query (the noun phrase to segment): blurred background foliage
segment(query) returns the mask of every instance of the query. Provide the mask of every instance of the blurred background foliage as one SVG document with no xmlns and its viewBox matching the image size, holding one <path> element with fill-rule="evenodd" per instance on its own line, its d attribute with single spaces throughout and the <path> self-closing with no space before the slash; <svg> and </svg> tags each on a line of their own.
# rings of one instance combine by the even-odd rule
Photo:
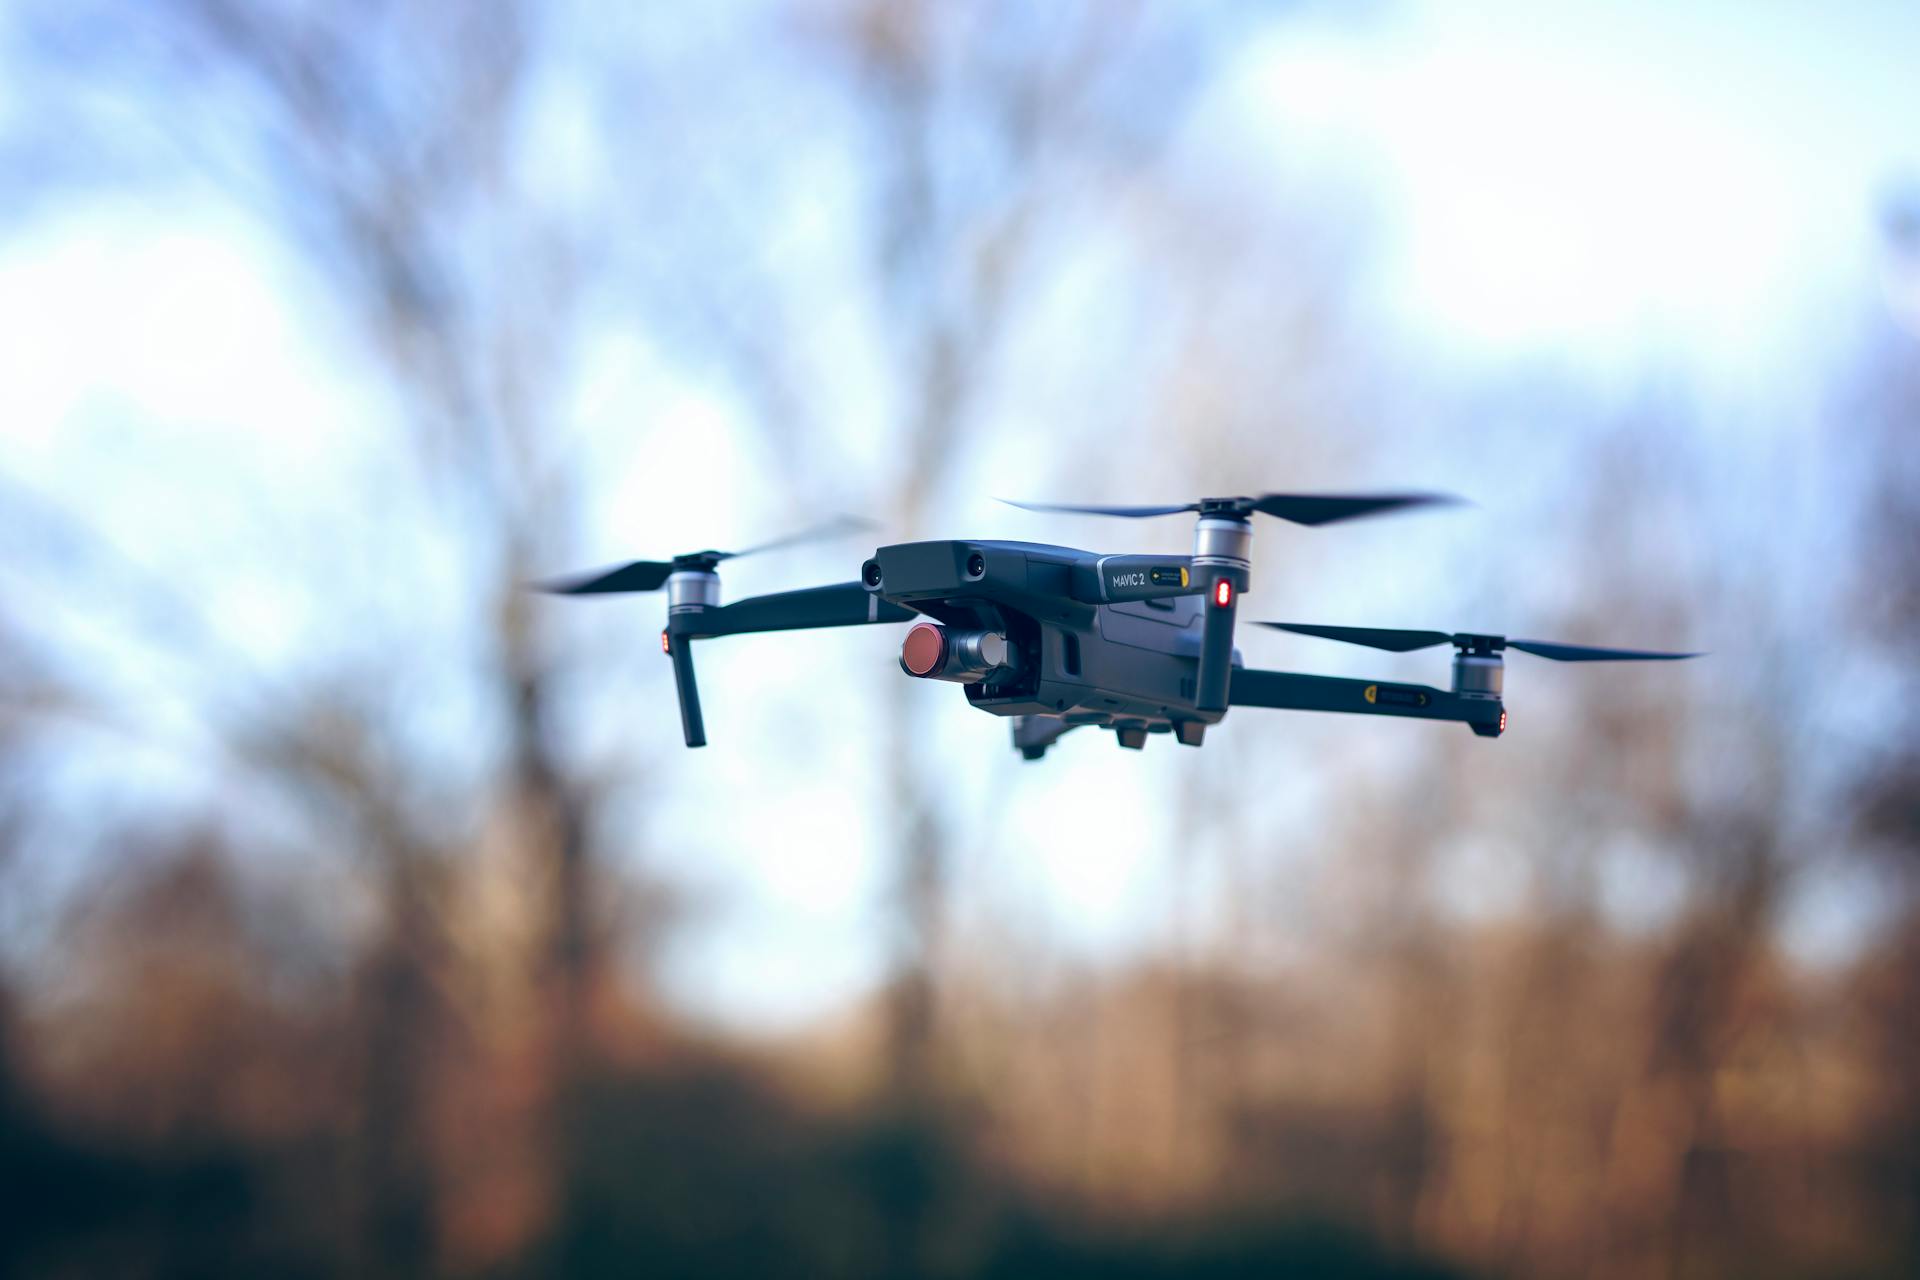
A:
<svg viewBox="0 0 1920 1280">
<path fill-rule="evenodd" d="M 0 1270 L 22 1274 L 775 1274 L 1911 1275 L 1920 1264 L 1920 677 L 1920 204 L 1835 113 L 1847 83 L 1877 84 L 1870 30 L 1790 15 L 1620 19 L 1491 7 L 1451 34 L 1402 6 L 920 4 L 841 0 L 674 6 L 277 0 L 20 0 L 0 20 L 0 516 L 7 534 L 0 608 Z M 1199 752 L 1125 754 L 1087 733 L 1022 769 L 997 723 L 897 674 L 887 635 L 743 639 L 706 664 L 713 748 L 680 751 L 652 608 L 541 601 L 523 584 L 564 568 L 757 538 L 845 509 L 878 518 L 877 542 L 970 533 L 1178 550 L 1188 531 L 1044 521 L 988 506 L 986 495 L 1122 501 L 1377 483 L 1457 489 L 1481 510 L 1332 532 L 1260 530 L 1255 612 L 1333 622 L 1465 627 L 1714 652 L 1686 670 L 1510 673 L 1514 730 L 1496 746 L 1438 727 L 1240 714 Z M 1443 200 L 1358 163 L 1332 117 L 1462 41 L 1490 76 L 1411 79 L 1369 119 L 1435 123 Z M 742 569 L 731 594 L 854 576 L 857 543 Z M 1415 677 L 1414 661 L 1245 638 L 1250 661 Z M 1492 250 L 1432 284 L 1411 231 L 1463 218 Z M 1776 182 L 1826 237 L 1789 238 Z M 1609 199 L 1586 225 L 1554 219 L 1593 190 Z"/>
</svg>

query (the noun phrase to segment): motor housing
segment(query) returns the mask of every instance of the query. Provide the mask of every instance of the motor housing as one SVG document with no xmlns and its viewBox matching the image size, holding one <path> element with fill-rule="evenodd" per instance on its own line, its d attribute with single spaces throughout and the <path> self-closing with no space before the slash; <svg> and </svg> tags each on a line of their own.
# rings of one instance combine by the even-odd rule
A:
<svg viewBox="0 0 1920 1280">
<path fill-rule="evenodd" d="M 1497 701 L 1502 697 L 1504 665 L 1502 657 L 1496 653 L 1463 652 L 1456 654 L 1453 666 L 1453 692 L 1464 698 L 1473 698 Z"/>
<path fill-rule="evenodd" d="M 1250 572 L 1251 523 L 1245 518 L 1212 514 L 1200 516 L 1196 523 L 1191 562 L 1195 570 L 1212 569 L 1232 570 L 1244 575 Z M 1245 585 L 1243 580 L 1236 584 L 1242 590 Z"/>
<path fill-rule="evenodd" d="M 710 569 L 683 569 L 673 572 L 666 580 L 669 614 L 696 612 L 703 609 L 718 607 L 721 601 L 719 576 Z"/>
</svg>

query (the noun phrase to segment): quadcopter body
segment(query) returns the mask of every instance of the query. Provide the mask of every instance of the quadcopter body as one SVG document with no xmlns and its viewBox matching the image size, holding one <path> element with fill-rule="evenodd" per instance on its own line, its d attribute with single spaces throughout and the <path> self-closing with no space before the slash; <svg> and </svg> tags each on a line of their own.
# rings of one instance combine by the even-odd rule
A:
<svg viewBox="0 0 1920 1280">
<path fill-rule="evenodd" d="M 737 634 L 852 625 L 906 624 L 899 664 L 907 677 L 959 683 L 972 707 L 1012 719 L 1013 744 L 1029 760 L 1039 759 L 1059 736 L 1079 726 L 1112 729 L 1120 746 L 1139 750 L 1154 733 L 1194 747 L 1234 706 L 1331 711 L 1462 722 L 1483 738 L 1504 733 L 1503 654 L 1508 647 L 1563 661 L 1670 659 L 1695 655 L 1575 646 L 1481 634 L 1269 623 L 1259 625 L 1397 651 L 1450 643 L 1456 650 L 1451 688 L 1247 668 L 1233 644 L 1239 601 L 1250 582 L 1253 514 L 1316 525 L 1449 500 L 1430 494 L 1348 495 L 1271 494 L 1162 507 L 1034 506 L 1128 518 L 1195 513 L 1194 551 L 1188 556 L 1110 554 L 1025 542 L 958 538 L 879 546 L 854 581 L 721 603 L 718 564 L 740 553 L 695 552 L 667 561 L 641 561 L 551 586 L 566 595 L 667 589 L 668 613 L 660 644 L 673 665 L 684 736 L 690 748 L 706 743 L 693 660 L 695 642 Z"/>
</svg>

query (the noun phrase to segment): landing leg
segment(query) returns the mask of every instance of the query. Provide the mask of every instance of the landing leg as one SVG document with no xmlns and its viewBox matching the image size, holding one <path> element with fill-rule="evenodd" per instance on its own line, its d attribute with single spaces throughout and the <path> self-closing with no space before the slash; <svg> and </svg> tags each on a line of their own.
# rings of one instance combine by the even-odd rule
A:
<svg viewBox="0 0 1920 1280">
<path fill-rule="evenodd" d="M 1073 727 L 1057 716 L 1021 715 L 1012 718 L 1012 732 L 1013 744 L 1026 761 L 1041 760 L 1049 746 Z"/>
</svg>

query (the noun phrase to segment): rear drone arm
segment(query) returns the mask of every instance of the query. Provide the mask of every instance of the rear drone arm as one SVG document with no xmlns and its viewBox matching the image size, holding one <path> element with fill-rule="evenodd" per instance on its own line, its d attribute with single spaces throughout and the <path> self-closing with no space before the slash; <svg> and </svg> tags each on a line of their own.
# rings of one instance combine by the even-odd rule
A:
<svg viewBox="0 0 1920 1280">
<path fill-rule="evenodd" d="M 1505 712 L 1498 698 L 1470 697 L 1427 686 L 1251 669 L 1234 669 L 1229 680 L 1229 705 L 1312 711 L 1386 715 L 1464 722 L 1479 736 L 1497 737 L 1505 728 Z"/>
<path fill-rule="evenodd" d="M 670 606 L 667 628 L 661 634 L 662 647 L 671 659 L 686 745 L 695 748 L 706 744 L 692 653 L 692 640 L 730 635 L 906 621 L 918 616 L 915 612 L 888 602 L 855 581 L 751 597 L 726 605 L 707 605 L 688 598 Z"/>
<path fill-rule="evenodd" d="M 1613 648 L 1474 633 L 1271 622 L 1262 622 L 1264 627 L 1395 652 L 1404 652 L 1450 644 L 1455 648 L 1453 692 L 1424 687 L 1260 671 L 1236 672 L 1232 678 L 1232 700 L 1235 704 L 1395 715 L 1463 721 L 1479 736 L 1498 737 L 1507 727 L 1502 701 L 1504 651 L 1513 650 L 1560 662 L 1671 661 L 1700 656 L 1695 653 Z"/>
</svg>

